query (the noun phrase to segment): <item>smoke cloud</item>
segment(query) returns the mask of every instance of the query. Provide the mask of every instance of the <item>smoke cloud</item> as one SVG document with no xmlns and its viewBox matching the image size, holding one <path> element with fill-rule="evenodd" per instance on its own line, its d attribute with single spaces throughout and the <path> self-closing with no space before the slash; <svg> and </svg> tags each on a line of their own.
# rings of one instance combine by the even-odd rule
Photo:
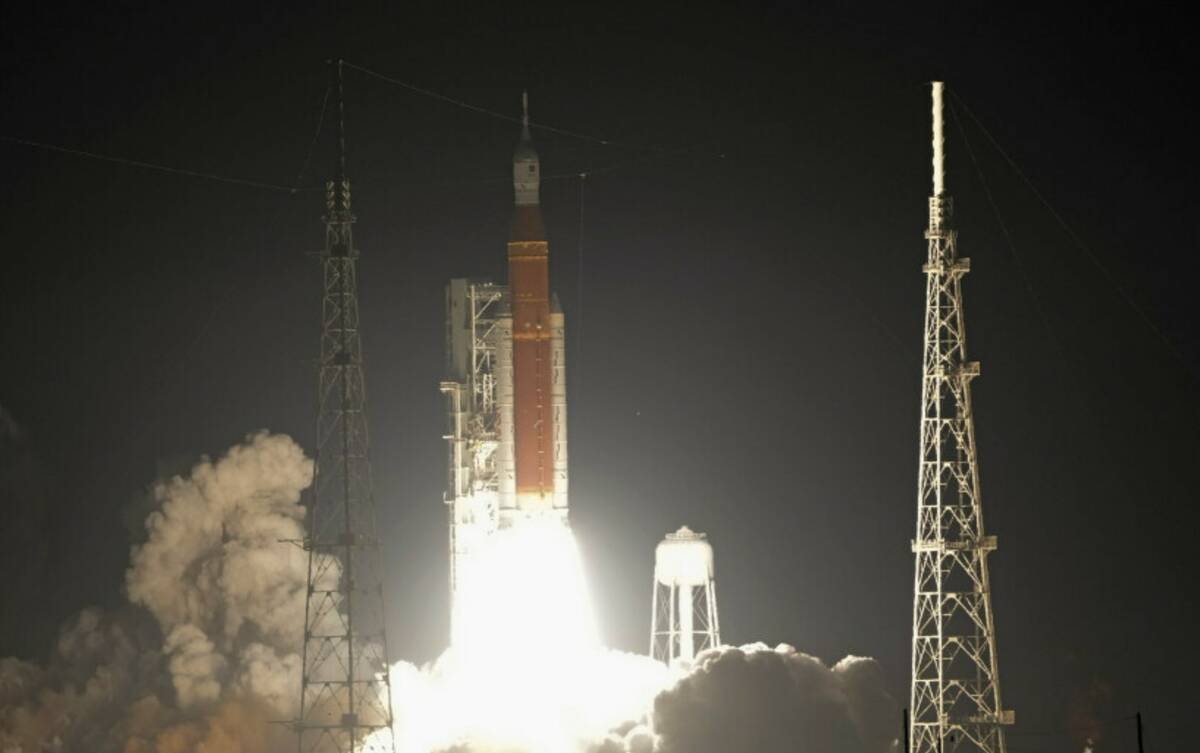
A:
<svg viewBox="0 0 1200 753">
<path fill-rule="evenodd" d="M 0 660 L 0 753 L 261 753 L 288 750 L 296 744 L 290 732 L 269 722 L 294 716 L 298 686 L 307 561 L 302 549 L 279 541 L 304 538 L 301 491 L 311 483 L 312 465 L 295 442 L 285 436 L 262 432 L 249 436 L 216 461 L 203 458 L 186 474 L 156 483 L 151 492 L 153 511 L 145 521 L 146 539 L 133 549 L 125 584 L 130 606 L 111 614 L 89 607 L 63 626 L 46 667 L 10 658 Z"/>
<path fill-rule="evenodd" d="M 732 750 L 751 750 L 761 753 L 888 753 L 896 749 L 895 730 L 899 709 L 885 687 L 880 666 L 872 659 L 849 656 L 829 668 L 819 660 L 784 644 L 772 649 L 761 643 L 738 648 L 724 647 L 702 653 L 688 675 L 655 698 L 652 720 L 657 738 L 654 749 L 662 753 L 726 753 Z M 644 736 L 640 731 L 628 743 L 628 750 L 645 749 Z"/>
<path fill-rule="evenodd" d="M 509 727 L 488 718 L 473 697 L 481 683 L 491 698 L 506 679 L 482 677 L 475 667 L 456 666 L 453 649 L 432 666 L 422 669 L 401 662 L 392 669 L 393 697 L 397 705 L 397 750 L 403 753 L 536 753 L 727 753 L 744 749 L 758 753 L 898 753 L 899 708 L 886 688 L 881 668 L 874 659 L 848 656 L 831 667 L 787 645 L 752 644 L 740 647 L 721 647 L 702 652 L 691 667 L 667 668 L 645 657 L 606 651 L 584 655 L 550 687 L 532 697 L 529 712 L 518 705 L 492 704 L 492 712 L 502 708 L 506 720 L 521 722 Z M 535 668 L 548 657 L 526 656 L 513 661 Z M 593 711 L 590 720 L 570 711 L 581 707 Z M 620 704 L 621 713 L 604 712 L 605 705 Z M 608 719 L 607 731 L 596 724 L 602 719 Z"/>
<path fill-rule="evenodd" d="M 270 722 L 295 717 L 308 561 L 302 549 L 280 541 L 304 539 L 302 491 L 311 482 L 312 464 L 289 437 L 261 432 L 248 437 L 216 460 L 202 459 L 188 472 L 153 485 L 143 540 L 133 548 L 125 582 L 129 605 L 112 613 L 89 607 L 64 625 L 45 665 L 0 658 L 0 753 L 291 753 L 296 743 L 290 729 Z M 788 646 L 721 647 L 700 654 L 691 668 L 670 670 L 647 658 L 603 649 L 598 645 L 565 657 L 560 647 L 499 645 L 492 652 L 450 651 L 427 669 L 400 662 L 391 671 L 398 749 L 404 753 L 571 753 L 722 753 L 745 749 L 760 753 L 894 753 L 897 712 L 876 661 L 849 656 L 831 667 Z"/>
</svg>

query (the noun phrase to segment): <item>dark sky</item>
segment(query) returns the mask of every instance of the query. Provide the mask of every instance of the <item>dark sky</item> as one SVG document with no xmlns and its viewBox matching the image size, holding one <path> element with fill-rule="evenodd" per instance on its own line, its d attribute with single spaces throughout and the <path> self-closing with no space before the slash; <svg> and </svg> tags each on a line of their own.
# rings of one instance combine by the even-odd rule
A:
<svg viewBox="0 0 1200 753">
<path fill-rule="evenodd" d="M 1079 750 L 1066 731 L 1073 714 L 1103 719 L 1107 750 L 1131 750 L 1134 710 L 1144 711 L 1150 750 L 1182 749 L 1197 692 L 1195 527 L 1199 354 L 1192 259 L 1197 250 L 1192 33 L 1182 17 L 1130 12 L 897 11 L 822 15 L 748 3 L 710 12 L 696 6 L 479 12 L 453 4 L 394 4 L 341 14 L 261 6 L 191 15 L 171 6 L 80 13 L 7 4 L 3 21 L 3 135 L 267 183 L 294 184 L 314 133 L 331 55 L 489 109 L 518 114 L 520 89 L 529 88 L 534 120 L 611 140 L 612 145 L 536 132 L 547 181 L 543 188 L 554 281 L 568 316 L 572 511 L 607 639 L 619 649 L 646 650 L 652 545 L 681 523 L 709 533 L 716 548 L 724 638 L 788 643 L 832 661 L 849 652 L 878 657 L 898 698 L 907 699 L 926 200 L 929 191 L 928 80 L 943 77 L 1078 236 L 1081 248 L 959 107 L 998 219 L 952 120 L 948 185 L 959 207 L 960 253 L 973 261 L 965 286 L 970 353 L 984 365 L 975 394 L 986 523 L 1001 545 L 991 560 L 1002 685 L 1017 718 L 1012 753 Z M 0 655 L 44 656 L 60 622 L 86 604 L 119 605 L 135 499 L 161 470 L 175 471 L 261 427 L 291 434 L 311 449 L 319 298 L 320 198 L 149 171 L 0 142 L 3 273 L 0 277 L 0 404 L 19 428 L 3 439 Z M 507 175 L 516 126 L 346 71 L 349 168 L 354 187 L 376 488 L 390 565 L 391 644 L 397 658 L 432 659 L 447 631 L 441 378 L 444 281 L 453 276 L 502 276 L 511 191 Z M 311 187 L 329 173 L 327 131 L 301 184 Z M 581 224 L 579 171 L 612 166 L 587 178 Z"/>
</svg>

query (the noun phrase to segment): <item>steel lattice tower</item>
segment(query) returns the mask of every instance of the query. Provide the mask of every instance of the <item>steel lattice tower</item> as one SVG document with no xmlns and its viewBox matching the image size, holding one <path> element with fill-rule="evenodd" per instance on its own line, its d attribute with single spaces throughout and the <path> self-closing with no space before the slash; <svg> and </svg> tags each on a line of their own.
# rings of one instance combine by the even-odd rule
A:
<svg viewBox="0 0 1200 753">
<path fill-rule="evenodd" d="M 372 491 L 356 278 L 357 249 L 353 245 L 349 182 L 345 175 L 344 108 L 342 94 L 342 63 L 333 66 L 337 111 L 337 152 L 334 179 L 326 185 L 325 245 L 320 257 L 323 270 L 322 325 L 318 385 L 317 448 L 306 545 L 309 555 L 300 711 L 296 724 L 300 753 L 335 753 L 394 750 L 382 582 L 382 561 Z"/>
<path fill-rule="evenodd" d="M 987 555 L 996 548 L 996 538 L 984 533 L 970 387 L 971 380 L 979 374 L 979 364 L 967 360 L 961 281 L 970 268 L 969 259 L 956 256 L 956 233 L 950 226 L 953 200 L 944 192 L 943 83 L 933 83 L 933 194 L 929 200 L 928 257 L 923 269 L 927 278 L 925 318 L 916 537 L 912 544 L 915 557 L 910 738 L 912 753 L 947 753 L 959 748 L 990 753 L 1006 753 L 1003 725 L 1012 724 L 1013 714 L 1001 705 Z"/>
</svg>

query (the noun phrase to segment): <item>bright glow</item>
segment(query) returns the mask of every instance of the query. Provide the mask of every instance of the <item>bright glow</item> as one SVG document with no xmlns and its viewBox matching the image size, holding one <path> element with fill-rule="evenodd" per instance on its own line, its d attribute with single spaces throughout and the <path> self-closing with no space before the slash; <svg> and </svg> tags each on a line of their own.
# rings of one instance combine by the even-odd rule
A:
<svg viewBox="0 0 1200 753">
<path fill-rule="evenodd" d="M 572 655 L 600 646 L 583 574 L 581 559 L 570 529 L 553 518 L 531 520 L 493 534 L 463 568 L 457 594 L 455 634 L 452 639 L 454 650 L 473 663 L 491 663 L 502 657 L 536 652 Z"/>
<path fill-rule="evenodd" d="M 657 693 L 669 682 L 668 669 L 644 656 L 606 650 L 600 644 L 576 544 L 569 529 L 554 519 L 526 522 L 493 535 L 462 578 L 452 647 L 431 667 L 420 669 L 402 662 L 392 669 L 396 743 L 401 753 L 426 753 L 465 744 L 475 751 L 527 751 L 531 753 L 572 753 L 600 740 L 616 725 L 644 717 Z"/>
</svg>

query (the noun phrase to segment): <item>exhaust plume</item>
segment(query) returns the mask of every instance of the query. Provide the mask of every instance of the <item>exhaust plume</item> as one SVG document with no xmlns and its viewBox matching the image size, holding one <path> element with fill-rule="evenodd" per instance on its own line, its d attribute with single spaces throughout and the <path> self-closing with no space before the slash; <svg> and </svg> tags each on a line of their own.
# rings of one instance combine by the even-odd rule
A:
<svg viewBox="0 0 1200 753">
<path fill-rule="evenodd" d="M 887 690 L 876 660 L 850 656 L 830 666 L 785 644 L 772 649 L 761 643 L 737 647 L 720 647 L 702 652 L 691 667 L 679 666 L 671 670 L 645 657 L 604 651 L 578 656 L 559 684 L 540 690 L 530 706 L 493 704 L 489 713 L 473 699 L 482 680 L 485 694 L 500 688 L 507 678 L 482 676 L 477 667 L 457 665 L 453 648 L 432 666 L 420 669 L 401 662 L 392 669 L 398 748 L 403 753 L 710 753 L 750 750 L 760 753 L 899 753 L 894 729 L 899 707 Z M 597 718 L 574 717 L 565 711 L 594 704 L 621 704 L 629 717 L 608 716 L 608 731 L 596 727 Z M 558 659 L 554 656 L 522 656 L 511 661 L 536 668 L 539 663 Z M 499 710 L 518 725 L 508 728 L 486 716 Z"/>
<path fill-rule="evenodd" d="M 304 539 L 302 491 L 311 481 L 312 464 L 289 437 L 261 432 L 249 436 L 215 461 L 203 457 L 188 473 L 155 483 L 143 542 L 133 548 L 125 582 L 129 605 L 112 613 L 88 607 L 64 625 L 45 666 L 10 658 L 0 660 L 0 753 L 292 753 L 296 738 L 276 721 L 296 716 L 307 565 L 303 549 L 279 541 Z M 723 753 L 741 749 L 763 753 L 893 753 L 896 709 L 874 660 L 849 657 L 831 667 L 788 646 L 721 647 L 701 653 L 690 668 L 668 668 L 645 657 L 603 649 L 594 630 L 577 550 L 567 529 L 524 528 L 494 540 L 475 605 L 479 622 L 456 637 L 456 645 L 429 668 L 400 662 L 391 671 L 399 753 Z"/>
</svg>

